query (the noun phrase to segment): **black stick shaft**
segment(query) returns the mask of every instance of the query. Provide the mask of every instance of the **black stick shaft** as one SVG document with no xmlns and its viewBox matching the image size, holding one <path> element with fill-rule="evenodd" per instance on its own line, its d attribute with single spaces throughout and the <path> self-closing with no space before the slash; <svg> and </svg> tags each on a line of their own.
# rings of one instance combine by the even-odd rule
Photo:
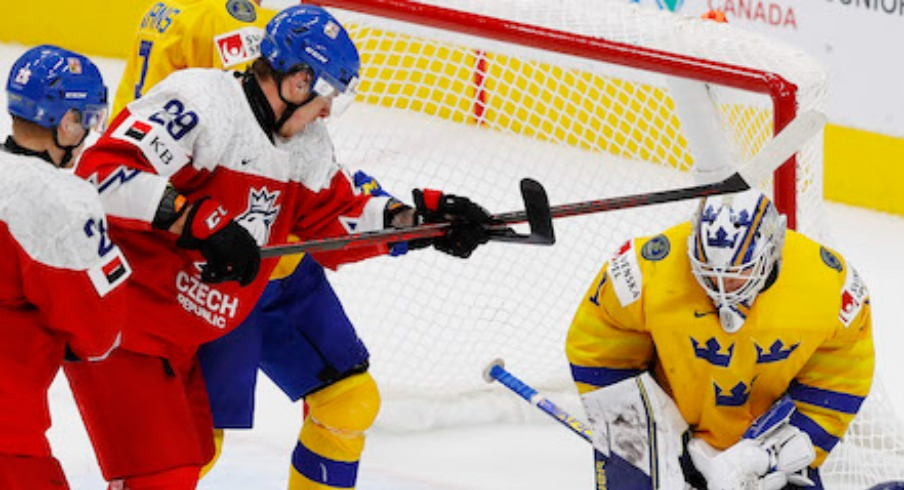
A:
<svg viewBox="0 0 904 490">
<path fill-rule="evenodd" d="M 746 190 L 750 185 L 737 173 L 722 181 L 684 188 L 588 201 L 552 206 L 550 210 L 553 218 L 561 218 L 679 201 Z M 319 239 L 292 244 L 268 246 L 261 249 L 261 258 L 267 258 L 300 253 L 331 251 L 435 237 L 443 235 L 450 223 L 434 223 L 406 229 L 381 230 L 333 238 Z M 527 222 L 527 214 L 524 210 L 494 215 L 493 218 L 503 224 L 490 226 L 488 229 L 502 231 L 507 225 Z"/>
</svg>

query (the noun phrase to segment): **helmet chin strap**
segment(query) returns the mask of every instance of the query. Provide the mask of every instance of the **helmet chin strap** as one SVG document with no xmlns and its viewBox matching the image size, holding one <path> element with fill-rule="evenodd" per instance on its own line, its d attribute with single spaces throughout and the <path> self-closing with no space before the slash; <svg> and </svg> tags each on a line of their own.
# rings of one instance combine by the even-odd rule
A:
<svg viewBox="0 0 904 490">
<path fill-rule="evenodd" d="M 275 132 L 278 133 L 282 126 L 291 118 L 295 111 L 312 101 L 316 96 L 313 91 L 309 92 L 308 98 L 300 104 L 293 103 L 284 97 L 282 89 L 282 82 L 285 78 L 286 74 L 282 73 L 278 73 L 274 78 L 276 82 L 278 91 L 278 95 L 281 101 L 286 104 L 286 108 L 275 124 Z"/>
<path fill-rule="evenodd" d="M 75 145 L 62 145 L 59 141 L 58 130 L 59 126 L 55 126 L 52 131 L 53 135 L 53 141 L 56 147 L 64 151 L 62 158 L 57 167 L 61 168 L 66 166 L 71 161 L 74 150 L 80 146 L 85 140 L 88 135 L 89 131 L 85 130 L 83 135 Z"/>
</svg>

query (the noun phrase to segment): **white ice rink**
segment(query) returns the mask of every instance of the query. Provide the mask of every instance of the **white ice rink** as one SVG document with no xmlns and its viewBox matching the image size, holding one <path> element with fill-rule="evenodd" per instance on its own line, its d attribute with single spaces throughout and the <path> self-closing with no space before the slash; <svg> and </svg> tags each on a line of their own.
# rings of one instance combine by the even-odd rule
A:
<svg viewBox="0 0 904 490">
<path fill-rule="evenodd" d="M 360 469 L 359 488 L 363 490 L 477 490 L 588 489 L 593 487 L 592 457 L 587 443 L 552 421 L 538 416 L 533 423 L 506 425 L 483 425 L 414 433 L 398 433 L 375 429 L 370 435 Z M 895 310 L 902 297 L 900 279 L 904 274 L 901 246 L 904 241 L 904 219 L 835 204 L 828 204 L 827 211 L 835 248 L 857 267 L 869 286 L 873 306 L 878 372 L 896 407 L 904 407 L 904 385 L 895 376 L 904 371 L 904 358 L 898 351 L 904 344 L 904 310 Z M 284 488 L 290 454 L 299 429 L 301 405 L 291 405 L 264 377 L 260 378 L 255 430 L 227 432 L 225 451 L 216 468 L 199 486 L 203 489 L 232 490 Z M 60 377 L 50 393 L 54 425 L 48 435 L 74 490 L 105 488 L 93 454 L 64 380 Z M 10 63 L 23 51 L 21 47 L 0 45 L 0 80 L 6 81 Z M 122 62 L 99 60 L 99 64 L 109 87 L 116 88 Z M 3 115 L 0 128 L 3 138 L 8 132 L 8 118 Z M 483 366 L 474 366 L 476 376 Z"/>
</svg>

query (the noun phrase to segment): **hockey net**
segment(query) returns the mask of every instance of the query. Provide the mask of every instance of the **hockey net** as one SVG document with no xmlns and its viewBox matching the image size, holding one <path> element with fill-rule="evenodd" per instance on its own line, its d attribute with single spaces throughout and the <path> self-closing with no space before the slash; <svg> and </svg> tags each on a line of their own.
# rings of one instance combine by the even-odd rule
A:
<svg viewBox="0 0 904 490">
<path fill-rule="evenodd" d="M 339 160 L 376 176 L 384 188 L 406 200 L 411 187 L 432 187 L 466 195 L 497 213 L 521 208 L 517 181 L 530 176 L 544 184 L 553 204 L 682 187 L 693 183 L 692 169 L 703 158 L 691 152 L 688 130 L 698 117 L 676 112 L 677 91 L 691 80 L 708 83 L 715 111 L 696 115 L 715 118 L 733 158 L 748 161 L 797 112 L 824 107 L 826 78 L 823 68 L 801 52 L 761 36 L 718 23 L 641 9 L 619 1 L 549 0 L 430 0 L 424 5 L 400 0 L 318 1 L 331 8 L 349 29 L 361 52 L 363 69 L 357 105 L 331 123 Z M 331 278 L 372 354 L 372 369 L 386 400 L 378 424 L 386 428 L 415 429 L 528 417 L 529 408 L 481 380 L 481 370 L 494 358 L 504 358 L 511 370 L 542 391 L 567 396 L 577 406 L 564 353 L 564 338 L 575 308 L 598 269 L 625 239 L 656 232 L 690 217 L 693 201 L 556 220 L 557 244 L 551 248 L 490 243 L 465 262 L 434 253 L 415 253 L 403 259 L 383 258 L 347 267 Z M 878 382 L 854 424 L 822 470 L 828 488 L 859 488 L 904 475 L 904 440 L 894 411 Z M 769 181 L 754 184 L 769 192 L 797 229 L 822 240 L 830 240 L 822 230 L 822 135 L 814 138 Z"/>
</svg>

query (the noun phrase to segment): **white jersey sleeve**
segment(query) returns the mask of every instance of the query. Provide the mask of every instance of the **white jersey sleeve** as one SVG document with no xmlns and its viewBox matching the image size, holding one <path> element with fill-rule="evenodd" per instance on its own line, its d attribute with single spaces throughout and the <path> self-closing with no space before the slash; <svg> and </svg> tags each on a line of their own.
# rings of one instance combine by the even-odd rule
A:
<svg viewBox="0 0 904 490">
<path fill-rule="evenodd" d="M 174 73 L 157 85 L 145 96 L 129 104 L 98 143 L 86 151 L 79 163 L 76 173 L 97 185 L 106 210 L 112 216 L 135 222 L 135 227 L 149 227 L 168 182 L 178 173 L 183 180 L 190 180 L 200 173 L 211 173 L 218 167 L 228 167 L 237 172 L 255 174 L 286 182 L 288 172 L 286 152 L 276 149 L 259 126 L 241 88 L 240 82 L 232 73 L 209 69 L 186 69 Z"/>
</svg>

